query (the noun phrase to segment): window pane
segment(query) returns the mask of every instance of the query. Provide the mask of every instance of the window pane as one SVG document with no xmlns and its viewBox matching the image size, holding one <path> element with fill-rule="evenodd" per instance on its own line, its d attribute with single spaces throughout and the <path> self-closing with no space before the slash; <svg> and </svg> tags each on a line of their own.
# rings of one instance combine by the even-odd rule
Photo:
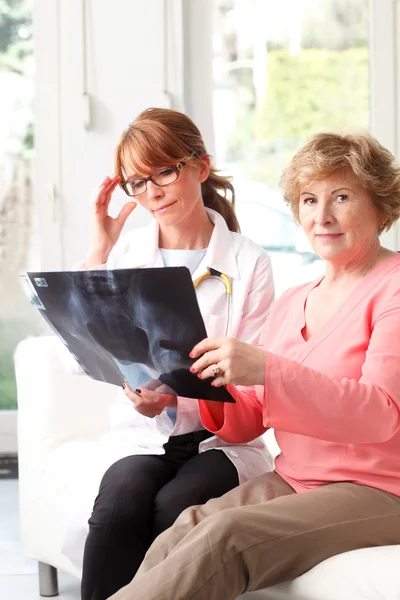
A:
<svg viewBox="0 0 400 600">
<path fill-rule="evenodd" d="M 27 335 L 36 331 L 38 324 L 38 319 L 33 308 L 29 303 L 20 285 L 19 274 L 27 269 L 37 253 L 34 246 L 35 236 L 35 215 L 33 203 L 31 170 L 33 153 L 33 116 L 32 111 L 33 79 L 32 0 L 7 0 L 0 3 L 0 204 L 0 403 L 0 409 L 16 408 L 16 389 L 13 362 L 13 354 L 18 341 Z"/>
<path fill-rule="evenodd" d="M 214 82 L 214 123 L 216 142 L 216 162 L 233 175 L 237 198 L 237 212 L 243 233 L 265 247 L 272 257 L 278 294 L 291 285 L 312 279 L 322 271 L 322 263 L 312 251 L 302 233 L 295 224 L 279 190 L 280 173 L 296 151 L 314 132 L 369 129 L 368 0 L 244 0 L 214 0 L 213 72 Z"/>
</svg>

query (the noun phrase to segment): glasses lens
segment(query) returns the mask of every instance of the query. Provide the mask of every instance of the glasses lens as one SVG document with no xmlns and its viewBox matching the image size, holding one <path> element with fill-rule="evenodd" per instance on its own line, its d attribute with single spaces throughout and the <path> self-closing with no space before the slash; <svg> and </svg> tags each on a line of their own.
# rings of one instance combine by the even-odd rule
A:
<svg viewBox="0 0 400 600">
<path fill-rule="evenodd" d="M 138 195 L 146 191 L 146 181 L 144 180 L 132 180 L 126 184 L 126 186 L 130 195 Z"/>
<path fill-rule="evenodd" d="M 152 178 L 155 184 L 161 186 L 167 185 L 173 182 L 177 179 L 177 173 L 173 167 L 168 167 L 157 172 L 153 174 Z"/>
</svg>

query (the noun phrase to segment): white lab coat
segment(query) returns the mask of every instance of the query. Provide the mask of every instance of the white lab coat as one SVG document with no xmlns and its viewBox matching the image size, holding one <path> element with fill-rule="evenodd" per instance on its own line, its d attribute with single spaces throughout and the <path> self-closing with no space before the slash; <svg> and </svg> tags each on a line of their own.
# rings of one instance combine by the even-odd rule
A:
<svg viewBox="0 0 400 600">
<path fill-rule="evenodd" d="M 142 416 L 137 412 L 121 390 L 110 412 L 111 431 L 102 440 L 102 450 L 96 452 L 96 464 L 91 464 L 91 477 L 85 474 L 79 491 L 80 501 L 69 521 L 63 551 L 77 566 L 81 566 L 83 545 L 87 532 L 87 523 L 101 477 L 109 466 L 122 457 L 134 454 L 160 454 L 164 452 L 163 445 L 170 436 L 203 429 L 199 415 L 198 401 L 179 397 L 176 422 L 172 421 L 166 411 L 153 419 Z M 262 248 L 244 236 L 230 232 L 223 218 L 215 211 L 206 209 L 214 226 L 207 252 L 193 275 L 193 281 L 211 268 L 227 275 L 232 282 L 232 300 L 227 335 L 249 343 L 257 343 L 261 329 L 274 296 L 274 286 L 270 258 Z M 121 237 L 113 250 L 105 267 L 110 269 L 125 268 L 164 267 L 164 262 L 158 246 L 159 232 L 158 224 L 155 220 L 148 226 L 134 230 Z M 273 468 L 273 460 L 263 440 L 259 438 L 246 444 L 234 445 L 213 436 L 200 443 L 199 453 L 211 449 L 221 449 L 237 468 L 240 484 Z M 224 336 L 227 322 L 227 300 L 225 287 L 221 281 L 206 278 L 196 289 L 197 298 L 209 338 Z"/>
</svg>

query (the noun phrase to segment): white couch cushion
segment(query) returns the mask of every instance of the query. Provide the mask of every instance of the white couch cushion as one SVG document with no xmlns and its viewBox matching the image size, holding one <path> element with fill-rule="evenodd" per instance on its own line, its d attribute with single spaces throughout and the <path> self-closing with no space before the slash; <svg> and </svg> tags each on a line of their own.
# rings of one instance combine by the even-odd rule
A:
<svg viewBox="0 0 400 600">
<path fill-rule="evenodd" d="M 324 561 L 293 581 L 278 585 L 262 591 L 248 593 L 240 596 L 240 600 L 400 600 L 400 545 L 360 549 L 338 555 Z"/>
</svg>

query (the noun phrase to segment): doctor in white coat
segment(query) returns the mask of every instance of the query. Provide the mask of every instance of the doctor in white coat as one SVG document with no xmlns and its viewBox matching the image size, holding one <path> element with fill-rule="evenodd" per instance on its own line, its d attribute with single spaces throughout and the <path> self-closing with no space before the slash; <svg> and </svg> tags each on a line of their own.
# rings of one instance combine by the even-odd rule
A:
<svg viewBox="0 0 400 600">
<path fill-rule="evenodd" d="M 90 248 L 83 268 L 107 268 L 187 266 L 191 272 L 208 335 L 213 337 L 225 335 L 256 344 L 274 293 L 273 278 L 269 257 L 262 248 L 238 233 L 239 228 L 232 204 L 226 196 L 230 193 L 234 201 L 234 190 L 228 178 L 218 175 L 211 163 L 199 130 L 187 116 L 172 110 L 152 108 L 142 112 L 124 133 L 116 150 L 116 175 L 104 179 L 92 194 Z M 128 583 L 134 576 L 147 550 L 156 536 L 171 525 L 185 508 L 222 495 L 239 484 L 272 468 L 272 460 L 261 437 L 245 445 L 230 445 L 203 429 L 200 419 L 197 400 L 142 389 L 130 390 L 126 385 L 113 409 L 113 436 L 129 436 L 131 443 L 103 475 L 89 521 L 89 531 L 84 548 L 82 587 L 82 600 L 104 600 Z M 151 225 L 119 237 L 126 221 L 138 202 L 155 217 Z M 115 220 L 107 214 L 113 190 L 119 184 L 132 199 L 125 204 Z M 214 275 L 195 282 L 211 270 Z"/>
</svg>

